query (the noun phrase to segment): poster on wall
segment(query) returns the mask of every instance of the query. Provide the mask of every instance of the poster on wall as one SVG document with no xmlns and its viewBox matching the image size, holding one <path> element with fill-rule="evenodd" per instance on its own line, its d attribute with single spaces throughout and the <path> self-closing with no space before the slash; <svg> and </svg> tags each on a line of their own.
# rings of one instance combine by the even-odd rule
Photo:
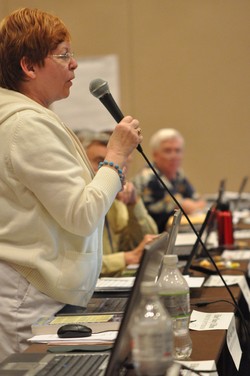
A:
<svg viewBox="0 0 250 376">
<path fill-rule="evenodd" d="M 92 95 L 89 90 L 89 84 L 93 79 L 100 78 L 108 82 L 109 87 L 113 97 L 119 106 L 120 93 L 118 57 L 115 55 L 104 55 L 106 56 L 101 56 L 85 58 L 77 58 L 78 67 L 75 71 L 75 79 L 72 81 L 73 85 L 70 90 L 70 95 L 68 98 L 55 102 L 52 107 L 52 110 L 59 115 L 63 122 L 74 131 L 79 131 L 83 129 L 95 131 L 108 130 L 112 130 L 116 123 L 115 121 L 106 109 L 97 98 Z"/>
</svg>

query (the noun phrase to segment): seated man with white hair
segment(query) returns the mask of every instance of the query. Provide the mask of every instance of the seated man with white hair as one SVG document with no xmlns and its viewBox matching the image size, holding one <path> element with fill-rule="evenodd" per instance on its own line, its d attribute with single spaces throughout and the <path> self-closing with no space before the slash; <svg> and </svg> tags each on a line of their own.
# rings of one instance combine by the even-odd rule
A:
<svg viewBox="0 0 250 376">
<path fill-rule="evenodd" d="M 182 206 L 187 214 L 191 214 L 204 208 L 206 204 L 204 200 L 199 199 L 198 195 L 193 187 L 185 176 L 181 168 L 183 158 L 184 144 L 184 140 L 182 136 L 177 130 L 170 128 L 159 129 L 151 138 L 150 143 L 154 167 L 161 178 L 171 192 Z M 137 174 L 133 180 L 138 192 L 142 198 L 149 213 L 154 219 L 157 224 L 159 232 L 164 231 L 168 220 L 173 214 L 177 206 L 174 201 L 158 179 L 150 167 L 146 166 Z"/>
</svg>

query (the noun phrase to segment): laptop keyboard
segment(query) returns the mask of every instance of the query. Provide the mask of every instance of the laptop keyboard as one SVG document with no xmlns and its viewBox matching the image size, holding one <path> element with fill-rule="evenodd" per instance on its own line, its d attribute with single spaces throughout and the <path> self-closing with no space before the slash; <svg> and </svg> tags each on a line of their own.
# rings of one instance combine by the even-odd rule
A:
<svg viewBox="0 0 250 376">
<path fill-rule="evenodd" d="M 61 310 L 56 313 L 56 316 L 84 315 L 89 314 L 94 314 L 101 313 L 105 314 L 110 313 L 123 313 L 125 309 L 127 302 L 128 297 L 114 297 L 108 298 L 92 298 L 89 302 L 87 307 L 76 306 L 70 305 L 65 305 Z"/>
<path fill-rule="evenodd" d="M 106 298 L 102 299 L 98 298 L 92 298 L 89 303 L 86 310 L 85 309 L 85 313 L 93 313 L 120 312 L 124 312 L 127 301 L 127 298 L 115 297 L 117 298 Z"/>
<path fill-rule="evenodd" d="M 108 362 L 109 354 L 94 354 L 60 355 L 55 355 L 48 363 L 45 367 L 36 374 L 36 376 L 87 376 L 99 376 L 104 375 Z"/>
</svg>

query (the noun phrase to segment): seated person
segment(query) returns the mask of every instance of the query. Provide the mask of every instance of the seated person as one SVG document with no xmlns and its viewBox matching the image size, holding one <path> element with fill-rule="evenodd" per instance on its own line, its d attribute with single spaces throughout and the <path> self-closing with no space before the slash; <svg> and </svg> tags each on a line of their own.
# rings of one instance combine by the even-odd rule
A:
<svg viewBox="0 0 250 376">
<path fill-rule="evenodd" d="M 106 216 L 105 221 L 103 239 L 103 258 L 101 276 L 110 276 L 119 275 L 125 269 L 128 264 L 139 264 L 145 245 L 154 239 L 158 233 L 156 224 L 152 218 L 148 213 L 141 198 L 137 194 L 134 186 L 131 182 L 127 182 L 124 187 L 123 191 L 118 194 Z M 106 147 L 111 133 L 105 132 L 100 133 L 88 131 L 82 131 L 77 134 L 86 152 L 95 172 L 98 170 L 99 163 L 105 159 Z"/>
<path fill-rule="evenodd" d="M 177 130 L 168 128 L 158 130 L 153 136 L 150 141 L 150 145 L 152 153 L 153 164 L 155 169 L 170 191 L 176 198 L 188 215 L 204 208 L 207 203 L 203 200 L 199 199 L 195 190 L 186 177 L 181 169 L 184 147 L 184 140 L 182 136 Z M 150 167 L 146 165 L 140 173 L 136 175 L 133 181 L 138 192 L 142 198 L 149 213 L 154 219 L 157 224 L 159 232 L 165 231 L 168 219 L 173 215 L 174 211 L 177 207 L 174 201 L 158 179 Z"/>
</svg>

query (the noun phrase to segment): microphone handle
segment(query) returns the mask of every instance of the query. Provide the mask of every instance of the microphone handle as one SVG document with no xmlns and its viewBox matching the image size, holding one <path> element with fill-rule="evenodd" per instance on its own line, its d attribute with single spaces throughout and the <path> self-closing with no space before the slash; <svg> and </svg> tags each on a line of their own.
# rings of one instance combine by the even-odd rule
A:
<svg viewBox="0 0 250 376">
<path fill-rule="evenodd" d="M 124 117 L 124 116 L 121 111 L 114 99 L 111 93 L 107 93 L 100 97 L 99 99 L 109 112 L 116 121 L 118 124 Z M 143 152 L 142 148 L 140 144 L 138 144 L 137 149 L 141 154 Z"/>
<path fill-rule="evenodd" d="M 109 112 L 116 121 L 118 123 L 122 120 L 124 116 L 118 106 L 113 97 L 111 93 L 106 93 L 106 94 L 99 98 L 99 99 Z"/>
</svg>

